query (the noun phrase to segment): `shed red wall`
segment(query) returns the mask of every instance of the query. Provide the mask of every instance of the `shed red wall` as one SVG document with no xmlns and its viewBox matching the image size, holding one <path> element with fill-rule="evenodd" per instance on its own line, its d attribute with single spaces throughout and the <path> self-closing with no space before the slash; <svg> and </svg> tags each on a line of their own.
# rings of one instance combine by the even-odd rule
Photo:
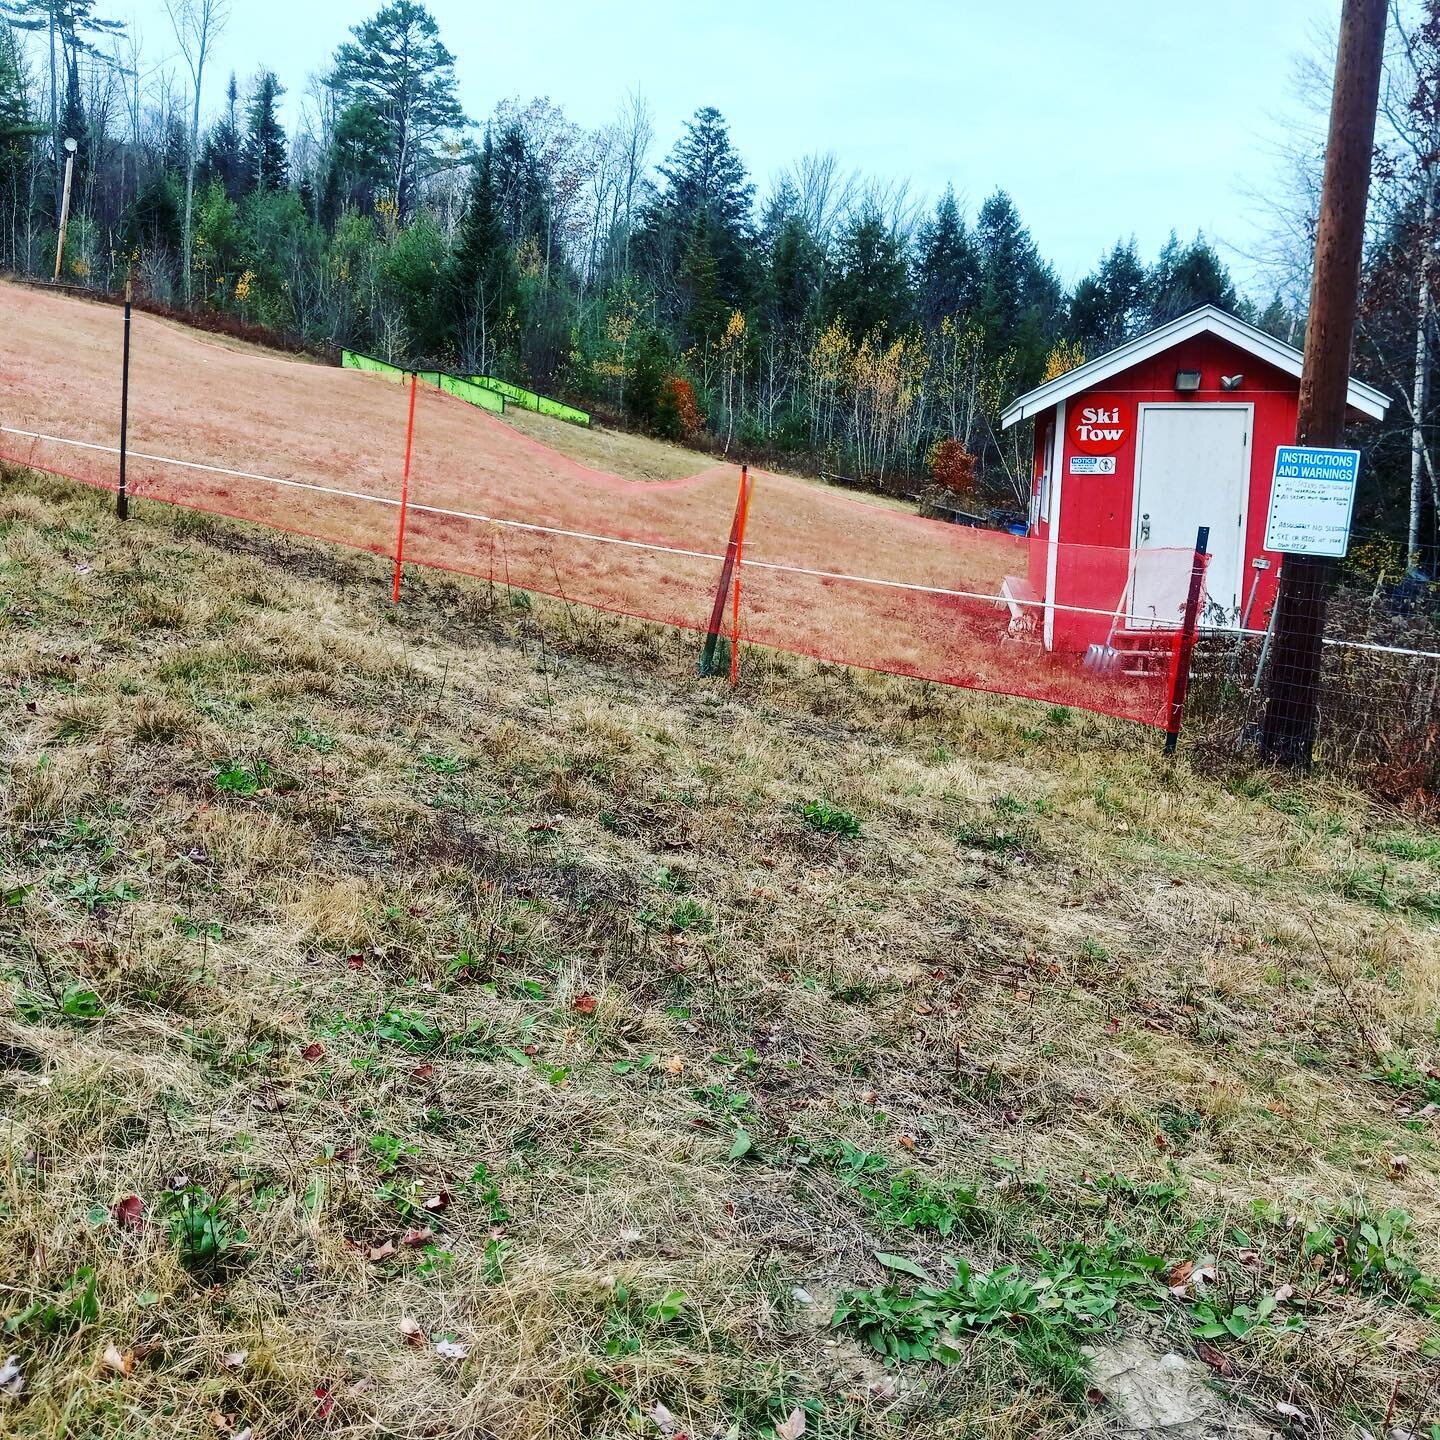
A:
<svg viewBox="0 0 1440 1440">
<path fill-rule="evenodd" d="M 1070 475 L 1068 462 L 1075 451 L 1066 432 L 1059 469 L 1062 489 L 1055 602 L 1104 609 L 1113 607 L 1125 583 L 1125 561 L 1068 548 L 1078 546 L 1104 546 L 1127 552 L 1134 542 L 1135 463 L 1138 432 L 1138 406 L 1147 403 L 1237 403 L 1254 405 L 1250 446 L 1250 483 L 1240 604 L 1248 599 L 1257 557 L 1270 559 L 1270 568 L 1262 572 L 1248 624 L 1263 628 L 1277 588 L 1280 554 L 1263 550 L 1275 451 L 1278 445 L 1293 443 L 1298 405 L 1298 381 L 1215 335 L 1202 335 L 1183 342 L 1067 400 L 1067 416 L 1096 395 L 1122 397 L 1128 408 L 1128 433 L 1116 457 L 1115 475 Z M 1057 646 L 1064 634 L 1070 641 L 1087 643 L 1096 638 L 1097 623 L 1082 616 L 1066 620 L 1059 611 L 1054 624 Z M 1031 582 L 1046 599 L 1045 543 L 1032 549 Z M 1201 390 L 1181 395 L 1173 388 L 1177 371 L 1200 370 Z M 1036 494 L 1041 463 L 1039 438 L 1056 409 L 1036 417 Z M 1220 375 L 1240 373 L 1245 379 L 1237 391 L 1220 390 Z M 1049 526 L 1032 527 L 1037 542 L 1049 542 Z M 1098 638 L 1103 640 L 1108 623 L 1100 621 Z"/>
</svg>

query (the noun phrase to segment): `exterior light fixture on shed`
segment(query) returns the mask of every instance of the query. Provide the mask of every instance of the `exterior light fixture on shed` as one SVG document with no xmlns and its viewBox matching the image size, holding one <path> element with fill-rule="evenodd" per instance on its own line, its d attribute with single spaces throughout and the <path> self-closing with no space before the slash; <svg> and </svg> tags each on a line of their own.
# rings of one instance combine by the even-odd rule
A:
<svg viewBox="0 0 1440 1440">
<path fill-rule="evenodd" d="M 1201 389 L 1202 373 L 1198 370 L 1181 370 L 1176 373 L 1175 382 L 1175 390 L 1182 393 L 1197 392 Z"/>
<path fill-rule="evenodd" d="M 1229 392 L 1237 391 L 1242 387 L 1244 379 L 1243 373 L 1232 375 L 1222 375 L 1220 379 L 1220 386 L 1222 391 Z"/>
</svg>

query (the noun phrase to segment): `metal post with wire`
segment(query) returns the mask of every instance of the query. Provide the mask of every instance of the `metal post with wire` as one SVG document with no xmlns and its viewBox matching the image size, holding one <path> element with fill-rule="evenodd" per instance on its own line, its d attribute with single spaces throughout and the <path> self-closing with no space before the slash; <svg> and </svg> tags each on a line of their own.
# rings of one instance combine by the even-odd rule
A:
<svg viewBox="0 0 1440 1440">
<path fill-rule="evenodd" d="M 116 515 L 120 521 L 128 519 L 127 462 L 128 436 L 128 390 L 131 348 L 133 289 L 132 278 L 128 274 L 124 293 L 122 373 L 118 487 L 116 501 Z"/>
</svg>

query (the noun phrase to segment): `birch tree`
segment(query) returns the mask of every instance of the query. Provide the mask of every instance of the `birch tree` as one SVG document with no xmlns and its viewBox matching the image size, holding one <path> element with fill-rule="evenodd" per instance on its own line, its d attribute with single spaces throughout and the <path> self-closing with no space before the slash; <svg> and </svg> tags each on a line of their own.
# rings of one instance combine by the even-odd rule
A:
<svg viewBox="0 0 1440 1440">
<path fill-rule="evenodd" d="M 227 0 L 166 0 L 166 9 L 178 47 L 189 71 L 192 83 L 192 101 L 189 128 L 183 225 L 182 291 L 187 305 L 191 302 L 194 196 L 196 171 L 199 158 L 199 139 L 204 70 L 211 46 L 228 20 Z"/>
</svg>

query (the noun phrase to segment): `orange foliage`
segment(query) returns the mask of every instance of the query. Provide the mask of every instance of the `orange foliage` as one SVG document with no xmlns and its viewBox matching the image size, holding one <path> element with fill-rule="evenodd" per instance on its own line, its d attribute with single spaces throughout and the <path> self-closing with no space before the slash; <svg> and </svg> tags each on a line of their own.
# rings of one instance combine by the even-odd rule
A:
<svg viewBox="0 0 1440 1440">
<path fill-rule="evenodd" d="M 937 485 L 954 494 L 968 498 L 973 496 L 975 485 L 976 459 L 958 439 L 946 438 L 935 442 L 931 447 L 927 458 L 932 477 Z"/>
<path fill-rule="evenodd" d="M 698 405 L 693 388 L 689 381 L 678 375 L 671 375 L 664 381 L 656 408 L 657 414 L 657 427 L 661 434 L 674 438 L 689 438 L 704 426 L 705 418 Z"/>
</svg>

